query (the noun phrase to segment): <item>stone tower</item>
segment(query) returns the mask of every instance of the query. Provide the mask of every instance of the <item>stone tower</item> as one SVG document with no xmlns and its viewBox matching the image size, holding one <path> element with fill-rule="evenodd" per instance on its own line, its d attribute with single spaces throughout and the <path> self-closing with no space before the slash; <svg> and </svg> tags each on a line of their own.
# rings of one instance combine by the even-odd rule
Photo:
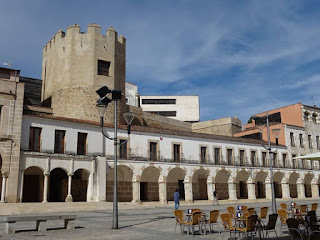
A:
<svg viewBox="0 0 320 240">
<path fill-rule="evenodd" d="M 119 89 L 125 95 L 125 86 L 126 40 L 122 35 L 118 39 L 118 34 L 113 28 L 109 28 L 104 36 L 101 33 L 101 27 L 96 24 L 90 24 L 87 29 L 87 33 L 80 32 L 80 26 L 76 24 L 68 27 L 66 35 L 61 29 L 54 36 L 43 48 L 42 77 L 42 102 L 46 105 L 51 104 L 55 116 L 74 118 L 95 121 L 99 121 L 99 115 L 95 107 L 98 96 L 95 91 L 103 86 L 107 86 L 111 89 Z M 110 103 L 105 121 L 112 123 L 114 118 L 113 115 L 113 104 Z M 126 107 L 125 97 L 123 96 L 119 104 L 118 113 L 122 115 Z"/>
</svg>

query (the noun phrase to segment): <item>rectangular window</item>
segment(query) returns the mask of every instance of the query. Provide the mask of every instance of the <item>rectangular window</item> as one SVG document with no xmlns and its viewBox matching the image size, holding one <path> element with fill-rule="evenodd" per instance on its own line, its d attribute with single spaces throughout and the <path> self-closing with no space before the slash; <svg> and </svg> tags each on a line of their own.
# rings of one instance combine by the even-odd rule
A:
<svg viewBox="0 0 320 240">
<path fill-rule="evenodd" d="M 55 130 L 55 138 L 54 153 L 65 153 L 65 131 L 63 130 Z"/>
<path fill-rule="evenodd" d="M 301 160 L 302 168 L 305 169 L 306 168 L 306 164 L 304 159 Z"/>
<path fill-rule="evenodd" d="M 87 153 L 87 133 L 84 133 L 78 132 L 77 150 L 77 155 L 86 155 Z"/>
<path fill-rule="evenodd" d="M 119 158 L 122 159 L 127 159 L 127 140 L 121 140 L 120 138 L 120 143 L 119 154 Z"/>
<path fill-rule="evenodd" d="M 100 75 L 106 76 L 110 76 L 110 62 L 102 60 L 98 60 L 98 69 L 97 74 Z"/>
<path fill-rule="evenodd" d="M 240 165 L 243 166 L 245 165 L 245 158 L 244 160 L 245 156 L 244 158 L 245 152 L 244 150 L 240 150 Z"/>
<path fill-rule="evenodd" d="M 267 166 L 267 157 L 266 159 L 267 153 L 266 152 L 262 152 L 262 162 L 263 166 Z"/>
<path fill-rule="evenodd" d="M 30 127 L 29 144 L 29 150 L 33 151 L 40 152 L 40 148 L 41 134 L 41 128 L 35 127 Z"/>
<path fill-rule="evenodd" d="M 255 166 L 256 152 L 257 151 L 251 151 L 251 165 L 254 166 Z"/>
<path fill-rule="evenodd" d="M 312 139 L 311 135 L 308 135 L 308 139 L 309 147 L 311 150 L 313 148 L 312 143 Z"/>
<path fill-rule="evenodd" d="M 316 144 L 318 150 L 320 147 L 319 136 L 316 136 Z"/>
<path fill-rule="evenodd" d="M 142 99 L 142 104 L 176 104 L 176 99 Z"/>
<path fill-rule="evenodd" d="M 233 156 L 233 150 L 231 149 L 227 149 L 227 157 L 228 165 L 232 165 L 233 163 L 233 158 L 232 160 Z"/>
<path fill-rule="evenodd" d="M 273 166 L 276 167 L 277 167 L 277 153 L 273 153 Z"/>
<path fill-rule="evenodd" d="M 283 154 L 282 157 L 282 162 L 283 160 L 282 166 L 285 167 L 286 167 L 287 155 L 288 154 Z"/>
<path fill-rule="evenodd" d="M 215 160 L 215 164 L 220 164 L 220 148 L 214 148 L 214 154 Z"/>
<path fill-rule="evenodd" d="M 157 160 L 157 143 L 155 142 L 150 142 L 150 147 L 149 145 L 150 149 L 150 160 L 155 161 Z"/>
<path fill-rule="evenodd" d="M 303 148 L 304 147 L 303 138 L 303 134 L 299 134 L 300 147 Z"/>
<path fill-rule="evenodd" d="M 295 168 L 296 168 L 296 158 L 295 160 L 296 156 L 297 155 L 292 155 L 292 167 Z"/>
<path fill-rule="evenodd" d="M 292 132 L 290 132 L 290 136 L 291 146 L 294 147 L 295 146 L 294 139 L 294 133 Z"/>
<path fill-rule="evenodd" d="M 201 147 L 201 155 L 200 159 L 201 163 L 206 163 L 207 161 L 206 162 L 207 153 L 206 155 L 207 149 L 206 147 Z"/>
<path fill-rule="evenodd" d="M 181 161 L 180 154 L 181 154 L 180 149 L 180 145 L 178 144 L 174 144 L 174 162 L 179 162 Z"/>
</svg>

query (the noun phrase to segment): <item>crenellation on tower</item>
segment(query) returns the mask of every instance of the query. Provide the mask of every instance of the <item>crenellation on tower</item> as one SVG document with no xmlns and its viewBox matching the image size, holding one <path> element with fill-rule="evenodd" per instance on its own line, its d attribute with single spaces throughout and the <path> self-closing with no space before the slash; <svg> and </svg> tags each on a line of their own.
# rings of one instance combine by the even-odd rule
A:
<svg viewBox="0 0 320 240">
<path fill-rule="evenodd" d="M 74 110 L 74 117 L 87 120 L 96 120 L 100 117 L 90 112 L 89 117 L 82 108 L 86 106 L 85 104 L 79 104 L 79 100 L 75 97 L 79 88 L 83 89 L 84 96 L 81 96 L 81 101 L 88 102 L 88 110 L 94 108 L 93 102 L 86 98 L 94 96 L 96 90 L 103 86 L 107 86 L 111 89 L 117 88 L 125 93 L 125 64 L 126 60 L 125 51 L 126 40 L 123 35 L 118 38 L 118 34 L 112 26 L 107 30 L 105 35 L 101 34 L 101 28 L 98 24 L 92 23 L 87 26 L 87 33 L 82 33 L 79 25 L 75 24 L 68 27 L 66 34 L 60 29 L 56 34 L 45 46 L 43 50 L 42 77 L 43 82 L 42 91 L 42 101 L 51 100 L 54 115 L 59 116 L 71 116 L 70 111 Z M 125 98 L 122 98 L 120 105 L 121 109 L 125 109 Z"/>
</svg>

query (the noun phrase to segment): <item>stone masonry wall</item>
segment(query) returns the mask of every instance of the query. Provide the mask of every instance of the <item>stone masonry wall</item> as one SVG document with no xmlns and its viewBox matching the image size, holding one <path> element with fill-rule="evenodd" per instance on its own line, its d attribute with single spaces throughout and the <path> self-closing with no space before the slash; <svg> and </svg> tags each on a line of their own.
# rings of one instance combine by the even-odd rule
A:
<svg viewBox="0 0 320 240">
<path fill-rule="evenodd" d="M 118 201 L 121 202 L 131 202 L 132 200 L 132 182 L 126 181 L 118 181 Z M 106 188 L 106 200 L 110 202 L 114 201 L 113 200 L 113 181 L 107 181 Z"/>
</svg>

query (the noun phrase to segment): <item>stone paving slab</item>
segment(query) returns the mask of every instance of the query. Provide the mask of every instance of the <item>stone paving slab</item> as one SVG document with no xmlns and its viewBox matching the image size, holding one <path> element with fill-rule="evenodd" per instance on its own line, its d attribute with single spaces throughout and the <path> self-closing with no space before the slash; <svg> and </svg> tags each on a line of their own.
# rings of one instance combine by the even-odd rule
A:
<svg viewBox="0 0 320 240">
<path fill-rule="evenodd" d="M 216 233 L 204 236 L 200 235 L 193 236 L 181 235 L 178 226 L 175 235 L 173 234 L 175 225 L 175 220 L 173 217 L 173 206 L 157 204 L 142 207 L 142 205 L 131 205 L 131 207 L 119 208 L 119 225 L 120 229 L 115 230 L 111 229 L 112 223 L 112 209 L 104 210 L 92 210 L 84 209 L 71 212 L 78 215 L 75 225 L 76 229 L 72 230 L 61 229 L 63 226 L 63 221 L 53 220 L 55 221 L 48 221 L 48 226 L 49 230 L 46 232 L 40 232 L 34 231 L 35 227 L 35 223 L 29 222 L 17 223 L 17 229 L 23 229 L 26 231 L 18 231 L 16 234 L 8 235 L 4 233 L 4 223 L 0 221 L 0 240 L 5 239 L 9 240 L 14 239 L 20 240 L 21 239 L 29 240 L 44 239 L 85 239 L 94 239 L 98 240 L 107 239 L 149 239 L 153 240 L 162 239 L 209 239 L 228 240 L 228 234 L 222 234 Z M 218 206 L 214 206 L 207 204 L 196 204 L 181 206 L 181 209 L 185 210 L 189 208 L 199 207 L 208 214 L 210 210 L 217 209 L 221 212 L 226 212 L 227 204 L 222 204 Z M 288 233 L 280 234 L 280 222 L 278 219 L 277 230 L 280 240 L 289 240 Z M 271 204 L 265 203 L 252 203 L 246 205 L 258 208 L 262 206 L 269 206 L 269 213 L 271 213 Z M 60 208 L 60 204 L 56 205 L 52 203 L 52 209 Z M 310 204 L 317 201 L 311 200 L 309 201 L 302 201 L 310 205 Z M 275 237 L 274 233 L 271 233 L 271 237 Z M 239 205 L 244 205 L 239 201 Z M 301 202 L 295 201 L 299 204 Z"/>
</svg>

